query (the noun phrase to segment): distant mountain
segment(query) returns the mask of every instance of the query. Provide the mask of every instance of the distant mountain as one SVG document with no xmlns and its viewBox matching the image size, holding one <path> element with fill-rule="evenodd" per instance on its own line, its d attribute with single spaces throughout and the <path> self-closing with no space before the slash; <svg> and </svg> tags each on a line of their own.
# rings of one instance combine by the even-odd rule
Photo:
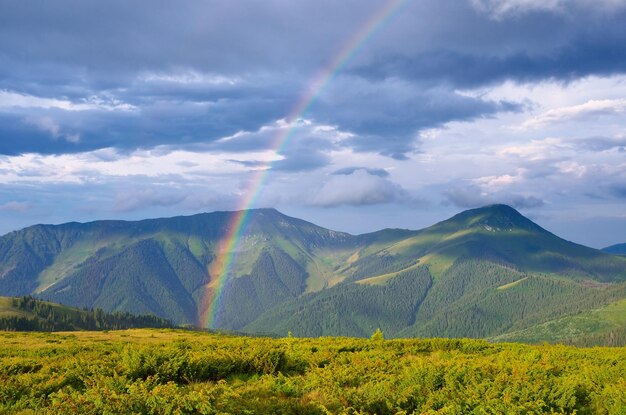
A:
<svg viewBox="0 0 626 415">
<path fill-rule="evenodd" d="M 231 274 L 224 286 L 215 323 L 223 329 L 307 336 L 334 335 L 369 336 L 379 326 L 387 336 L 453 336 L 492 337 L 525 329 L 569 315 L 603 307 L 626 297 L 626 259 L 562 240 L 505 205 L 494 205 L 464 212 L 421 231 L 389 229 L 358 236 L 333 231 L 284 215 L 273 209 L 258 209 L 248 212 L 249 220 Z M 154 314 L 180 323 L 198 323 L 199 310 L 211 279 L 210 271 L 220 239 L 226 235 L 233 212 L 216 212 L 190 216 L 132 222 L 116 221 L 34 226 L 0 237 L 0 295 L 34 294 L 44 299 L 82 307 L 96 307 L 111 311 L 122 310 L 138 314 Z"/>
<path fill-rule="evenodd" d="M 603 252 L 619 255 L 625 255 L 626 257 L 626 243 L 622 243 L 624 244 L 618 244 L 607 247 L 602 249 Z"/>
<path fill-rule="evenodd" d="M 153 316 L 135 316 L 126 312 L 107 313 L 100 310 L 81 310 L 59 304 L 42 301 L 29 296 L 13 298 L 9 297 L 0 297 L 0 330 L 17 331 L 62 331 L 85 330 L 98 330 L 140 328 L 166 328 L 173 327 L 172 322 Z"/>
</svg>

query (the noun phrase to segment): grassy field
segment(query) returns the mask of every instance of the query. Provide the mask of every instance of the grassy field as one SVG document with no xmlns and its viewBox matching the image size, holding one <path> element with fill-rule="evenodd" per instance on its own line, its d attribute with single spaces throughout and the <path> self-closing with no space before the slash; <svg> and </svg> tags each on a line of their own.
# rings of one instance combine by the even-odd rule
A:
<svg viewBox="0 0 626 415">
<path fill-rule="evenodd" d="M 430 339 L 418 340 L 379 340 L 346 338 L 280 339 L 241 337 L 175 330 L 142 329 L 104 332 L 31 333 L 0 332 L 0 414 L 130 414 L 503 414 L 626 414 L 626 348 L 580 348 L 547 345 L 493 344 L 480 340 Z"/>
</svg>

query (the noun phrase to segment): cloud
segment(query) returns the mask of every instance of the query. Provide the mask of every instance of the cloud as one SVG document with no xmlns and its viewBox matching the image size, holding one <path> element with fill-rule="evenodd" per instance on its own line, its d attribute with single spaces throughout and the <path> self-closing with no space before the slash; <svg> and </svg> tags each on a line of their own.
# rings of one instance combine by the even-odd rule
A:
<svg viewBox="0 0 626 415">
<path fill-rule="evenodd" d="M 0 90 L 0 108 L 31 108 L 58 109 L 68 111 L 84 111 L 95 110 L 118 111 L 132 111 L 137 109 L 135 106 L 122 102 L 115 98 L 110 96 L 91 96 L 84 99 L 80 102 L 74 102 L 64 99 L 39 97 L 28 94 L 5 90 Z"/>
<path fill-rule="evenodd" d="M 552 109 L 529 119 L 522 124 L 522 128 L 539 128 L 548 125 L 570 121 L 584 121 L 590 118 L 595 117 L 619 115 L 626 113 L 626 99 L 608 99 L 604 100 L 591 100 L 582 104 Z"/>
<path fill-rule="evenodd" d="M 626 147 L 626 138 L 618 136 L 616 137 L 589 137 L 577 138 L 547 137 L 543 139 L 535 139 L 522 144 L 508 145 L 498 150 L 497 153 L 502 156 L 515 156 L 523 158 L 527 160 L 521 167 L 540 168 L 549 164 L 555 164 L 559 162 L 564 162 L 578 155 L 592 153 L 597 153 L 613 151 L 623 152 Z"/>
<path fill-rule="evenodd" d="M 128 150 L 164 145 L 183 147 L 192 144 L 208 144 L 242 131 L 255 131 L 287 116 L 307 97 L 316 95 L 310 88 L 315 75 L 381 6 L 379 2 L 368 0 L 357 2 L 301 2 L 289 6 L 274 0 L 245 8 L 226 2 L 187 4 L 180 8 L 161 1 L 146 8 L 143 2 L 112 2 L 106 7 L 63 0 L 54 7 L 44 6 L 35 11 L 17 3 L 5 6 L 0 21 L 0 52 L 4 60 L 0 72 L 0 101 L 1 135 L 17 138 L 0 146 L 1 154 L 18 154 L 32 151 L 45 154 L 88 151 L 110 147 Z M 623 73 L 625 65 L 623 11 L 615 2 L 602 1 L 599 7 L 614 13 L 591 16 L 577 7 L 568 19 L 546 16 L 520 17 L 504 25 L 476 12 L 476 7 L 498 10 L 543 7 L 547 2 L 461 2 L 446 0 L 407 3 L 405 12 L 379 31 L 325 87 L 317 100 L 308 106 L 306 117 L 320 124 L 329 124 L 354 135 L 346 144 L 361 152 L 374 152 L 401 160 L 420 150 L 419 131 L 457 121 L 469 121 L 523 108 L 516 101 L 463 96 L 456 89 L 491 85 L 509 79 L 525 82 L 541 79 L 573 80 L 591 74 Z M 68 129 L 67 140 L 51 141 L 31 129 L 16 126 L 21 119 L 50 117 L 59 125 Z M 324 164 L 320 155 L 309 167 Z M 71 16 L 59 11 L 73 9 Z M 186 24 L 171 25 L 172 19 Z"/>
<path fill-rule="evenodd" d="M 327 225 L 341 227 L 355 205 L 369 219 L 368 230 L 395 220 L 394 225 L 440 220 L 463 205 L 503 202 L 531 208 L 549 200 L 539 211 L 601 212 L 608 216 L 624 210 L 618 183 L 624 181 L 624 109 L 621 103 L 626 95 L 626 9 L 623 1 L 593 0 L 425 0 L 404 2 L 402 11 L 380 27 L 331 74 L 335 57 L 384 5 L 378 0 L 298 1 L 270 0 L 246 4 L 224 1 L 174 3 L 163 0 L 88 2 L 61 0 L 31 6 L 26 2 L 4 2 L 0 19 L 0 200 L 38 201 L 27 215 L 9 215 L 0 229 L 21 226 L 41 214 L 48 222 L 109 217 L 130 219 L 236 207 L 258 170 L 270 168 L 259 203 L 327 217 Z M 412 214 L 416 194 L 440 194 L 448 189 L 447 206 Z M 295 127 L 289 131 L 285 118 L 298 117 Z"/>
<path fill-rule="evenodd" d="M 596 152 L 600 152 L 612 150 L 616 149 L 621 152 L 625 151 L 626 147 L 626 138 L 622 137 L 617 137 L 613 138 L 607 137 L 590 137 L 577 140 L 575 146 L 583 150 L 591 151 Z"/>
<path fill-rule="evenodd" d="M 408 154 L 419 152 L 420 142 L 418 131 L 439 127 L 452 120 L 465 121 L 491 116 L 499 112 L 517 111 L 519 107 L 515 103 L 491 101 L 463 95 L 445 88 L 426 88 L 419 84 L 396 78 L 387 78 L 378 82 L 351 76 L 342 76 L 335 80 L 334 88 L 320 97 L 314 116 L 316 122 L 339 126 L 353 135 L 343 142 L 358 152 L 375 152 L 399 160 L 407 160 Z"/>
<path fill-rule="evenodd" d="M 57 139 L 61 138 L 70 143 L 77 144 L 80 142 L 80 134 L 76 133 L 71 133 L 63 132 L 61 127 L 53 118 L 49 117 L 44 117 L 40 118 L 28 120 L 26 122 L 35 126 L 40 130 L 50 134 L 52 138 Z"/>
<path fill-rule="evenodd" d="M 0 211 L 7 212 L 22 213 L 27 211 L 31 209 L 32 207 L 29 203 L 25 202 L 10 201 L 0 205 Z"/>
<path fill-rule="evenodd" d="M 325 207 L 334 207 L 343 205 L 360 206 L 383 204 L 396 202 L 407 201 L 409 198 L 405 190 L 398 185 L 385 178 L 369 174 L 366 170 L 359 169 L 348 175 L 340 175 L 330 178 L 310 200 L 310 205 Z"/>
<path fill-rule="evenodd" d="M 389 176 L 389 172 L 387 170 L 380 168 L 376 168 L 360 167 L 357 166 L 353 167 L 347 167 L 336 170 L 331 174 L 338 175 L 352 175 L 356 171 L 361 170 L 366 172 L 371 175 L 380 177 L 385 178 Z"/>
<path fill-rule="evenodd" d="M 269 167 L 276 171 L 295 172 L 316 170 L 329 164 L 331 159 L 328 153 L 343 146 L 342 142 L 351 135 L 339 130 L 334 126 L 318 124 L 308 120 L 300 120 L 291 125 L 284 120 L 279 120 L 278 122 L 262 127 L 255 131 L 241 131 L 229 137 L 221 139 L 206 148 L 213 150 L 236 152 L 240 152 L 266 149 L 277 154 L 278 158 L 265 162 L 257 160 L 247 160 L 231 159 L 231 161 L 253 168 L 262 166 Z"/>
<path fill-rule="evenodd" d="M 189 181 L 207 180 L 206 177 L 215 177 L 228 178 L 249 170 L 229 161 L 225 154 L 176 150 L 169 148 L 156 148 L 149 150 L 138 150 L 126 153 L 100 150 L 93 152 L 59 155 L 41 155 L 30 153 L 17 156 L 1 156 L 0 184 L 19 183 L 26 187 L 33 184 L 44 185 L 54 183 L 82 183 L 86 185 L 119 180 L 130 180 L 134 178 L 148 178 L 156 182 L 163 179 L 169 187 Z M 260 152 L 239 153 L 242 158 L 268 160 L 276 156 Z M 192 164 L 198 167 L 188 167 Z"/>
<path fill-rule="evenodd" d="M 560 10 L 562 6 L 561 0 L 477 0 L 471 0 L 472 5 L 478 10 L 497 18 L 500 18 L 510 14 L 525 13 L 532 11 L 553 11 Z"/>
<path fill-rule="evenodd" d="M 597 13 L 602 11 L 611 12 L 626 7 L 623 1 L 619 0 L 471 0 L 472 5 L 481 12 L 484 12 L 497 19 L 534 12 L 548 12 L 565 13 L 573 7 L 580 8 L 592 13 Z"/>
<path fill-rule="evenodd" d="M 148 207 L 165 207 L 177 205 L 184 201 L 187 195 L 176 193 L 158 191 L 153 188 L 148 189 L 134 189 L 118 194 L 115 199 L 113 207 L 113 210 L 117 212 L 127 212 L 136 210 L 145 209 Z"/>
<path fill-rule="evenodd" d="M 506 204 L 519 209 L 531 209 L 541 207 L 546 203 L 543 200 L 531 195 L 527 195 L 514 194 L 503 192 L 490 193 L 486 192 L 480 187 L 473 185 L 455 186 L 445 190 L 442 193 L 446 200 L 446 203 L 450 203 L 460 208 L 474 208 L 492 204 Z"/>
</svg>

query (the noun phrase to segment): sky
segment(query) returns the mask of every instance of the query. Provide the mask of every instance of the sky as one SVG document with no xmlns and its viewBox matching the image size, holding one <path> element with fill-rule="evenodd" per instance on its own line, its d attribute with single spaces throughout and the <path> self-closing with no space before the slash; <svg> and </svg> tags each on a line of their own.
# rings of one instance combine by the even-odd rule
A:
<svg viewBox="0 0 626 415">
<path fill-rule="evenodd" d="M 252 207 L 270 207 L 332 229 L 359 234 L 389 227 L 420 229 L 463 210 L 495 203 L 509 204 L 544 227 L 566 239 L 598 248 L 626 241 L 626 0 L 300 0 L 226 1 L 220 0 L 87 2 L 80 0 L 21 2 L 0 0 L 0 234 L 38 223 L 162 217 L 241 208 L 260 169 L 269 170 Z M 308 96 L 311 104 L 294 119 L 288 118 Z M 288 135 L 284 145 L 276 147 L 276 137 Z M 346 50 L 348 59 L 332 67 Z"/>
</svg>

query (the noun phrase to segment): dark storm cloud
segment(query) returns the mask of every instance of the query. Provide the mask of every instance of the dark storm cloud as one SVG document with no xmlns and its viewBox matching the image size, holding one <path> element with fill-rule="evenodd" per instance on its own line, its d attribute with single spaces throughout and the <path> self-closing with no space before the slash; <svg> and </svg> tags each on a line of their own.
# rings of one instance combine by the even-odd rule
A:
<svg viewBox="0 0 626 415">
<path fill-rule="evenodd" d="M 462 88 L 474 88 L 486 85 L 500 83 L 506 80 L 512 80 L 520 82 L 532 82 L 547 79 L 569 81 L 590 75 L 610 75 L 624 72 L 626 67 L 626 50 L 623 46 L 626 36 L 626 28 L 622 28 L 608 38 L 592 39 L 585 37 L 571 39 L 571 43 L 557 46 L 550 53 L 519 50 L 502 56 L 453 50 L 433 50 L 422 52 L 413 56 L 399 56 L 387 57 L 356 71 L 363 76 L 380 79 L 390 76 L 400 77 L 426 83 L 447 83 Z"/>
<path fill-rule="evenodd" d="M 311 171 L 328 165 L 331 161 L 329 156 L 317 150 L 308 152 L 296 150 L 297 151 L 289 151 L 285 158 L 277 161 L 273 163 L 272 168 L 273 170 L 286 171 Z"/>
<path fill-rule="evenodd" d="M 231 159 L 231 161 L 250 167 L 255 167 L 269 164 L 273 170 L 286 171 L 311 171 L 330 164 L 329 151 L 338 148 L 339 144 L 335 142 L 334 131 L 330 130 L 319 131 L 308 123 L 302 123 L 295 128 L 288 130 L 283 124 L 264 128 L 255 132 L 243 132 L 216 142 L 204 147 L 204 151 L 208 149 L 217 151 L 240 152 L 260 151 L 270 149 L 274 150 L 283 158 L 270 163 L 253 160 L 243 160 Z M 288 141 L 287 145 L 281 145 L 277 147 L 277 137 L 286 137 L 282 141 Z"/>
<path fill-rule="evenodd" d="M 375 152 L 398 159 L 405 159 L 407 153 L 419 150 L 419 141 L 416 137 L 416 132 L 423 129 L 438 127 L 451 120 L 469 120 L 493 115 L 498 112 L 520 110 L 520 105 L 509 102 L 497 102 L 460 95 L 446 87 L 426 88 L 416 83 L 395 79 L 386 79 L 379 82 L 374 82 L 351 76 L 342 76 L 337 79 L 331 91 L 321 96 L 313 111 L 313 117 L 318 121 L 337 125 L 356 134 L 346 143 L 357 151 Z"/>
<path fill-rule="evenodd" d="M 449 2 L 445 1 L 431 9 L 443 14 L 434 19 L 440 24 L 438 29 L 426 26 L 420 34 L 424 36 L 422 41 L 416 40 L 418 47 L 401 50 L 396 53 L 381 54 L 357 68 L 355 72 L 367 77 L 383 79 L 391 76 L 414 80 L 422 83 L 439 85 L 443 83 L 453 85 L 459 88 L 473 88 L 509 80 L 528 82 L 550 79 L 569 81 L 590 75 L 608 75 L 626 72 L 626 50 L 623 46 L 626 39 L 626 7 L 616 7 L 608 11 L 599 4 L 578 4 L 583 2 L 568 2 L 563 11 L 537 8 L 534 12 L 494 19 L 468 7 L 468 3 L 456 2 L 455 7 L 445 10 Z M 443 22 L 443 16 L 449 18 L 447 24 Z M 532 2 L 516 2 L 527 5 Z"/>
<path fill-rule="evenodd" d="M 215 102 L 175 101 L 156 101 L 134 109 L 124 110 L 91 109 L 78 111 L 55 108 L 12 108 L 7 112 L 0 111 L 0 135 L 5 138 L 0 144 L 0 153 L 5 154 L 15 154 L 27 152 L 36 152 L 44 154 L 66 153 L 92 150 L 109 147 L 131 149 L 169 144 L 182 146 L 200 142 L 210 142 L 242 130 L 255 130 L 265 123 L 281 117 L 285 111 L 285 102 L 273 101 L 270 95 L 264 98 L 249 97 L 241 100 L 219 100 Z M 46 127 L 42 120 L 47 120 L 47 124 L 55 125 L 56 132 Z"/>
<path fill-rule="evenodd" d="M 57 154 L 113 147 L 123 151 L 160 145 L 185 146 L 210 143 L 241 131 L 255 131 L 285 117 L 306 93 L 315 74 L 328 65 L 344 45 L 382 5 L 373 0 L 290 2 L 274 0 L 245 3 L 218 1 L 174 3 L 162 0 L 146 2 L 111 1 L 98 3 L 70 0 L 34 3 L 0 0 L 0 91 L 65 101 L 82 110 L 34 105 L 17 107 L 0 100 L 0 154 L 17 154 L 27 152 Z M 469 120 L 521 109 L 517 103 L 492 101 L 458 94 L 456 89 L 481 86 L 505 80 L 528 81 L 543 79 L 572 80 L 585 75 L 622 73 L 626 67 L 624 9 L 615 9 L 612 15 L 577 6 L 566 14 L 545 10 L 498 20 L 467 2 L 433 0 L 408 2 L 390 22 L 371 37 L 304 116 L 354 134 L 342 144 L 358 151 L 377 152 L 400 160 L 419 149 L 418 131 L 456 120 Z M 275 163 L 276 170 L 314 169 L 327 163 L 322 150 L 305 155 L 287 154 L 284 162 Z M 230 151 L 249 151 L 244 142 Z"/>
</svg>

